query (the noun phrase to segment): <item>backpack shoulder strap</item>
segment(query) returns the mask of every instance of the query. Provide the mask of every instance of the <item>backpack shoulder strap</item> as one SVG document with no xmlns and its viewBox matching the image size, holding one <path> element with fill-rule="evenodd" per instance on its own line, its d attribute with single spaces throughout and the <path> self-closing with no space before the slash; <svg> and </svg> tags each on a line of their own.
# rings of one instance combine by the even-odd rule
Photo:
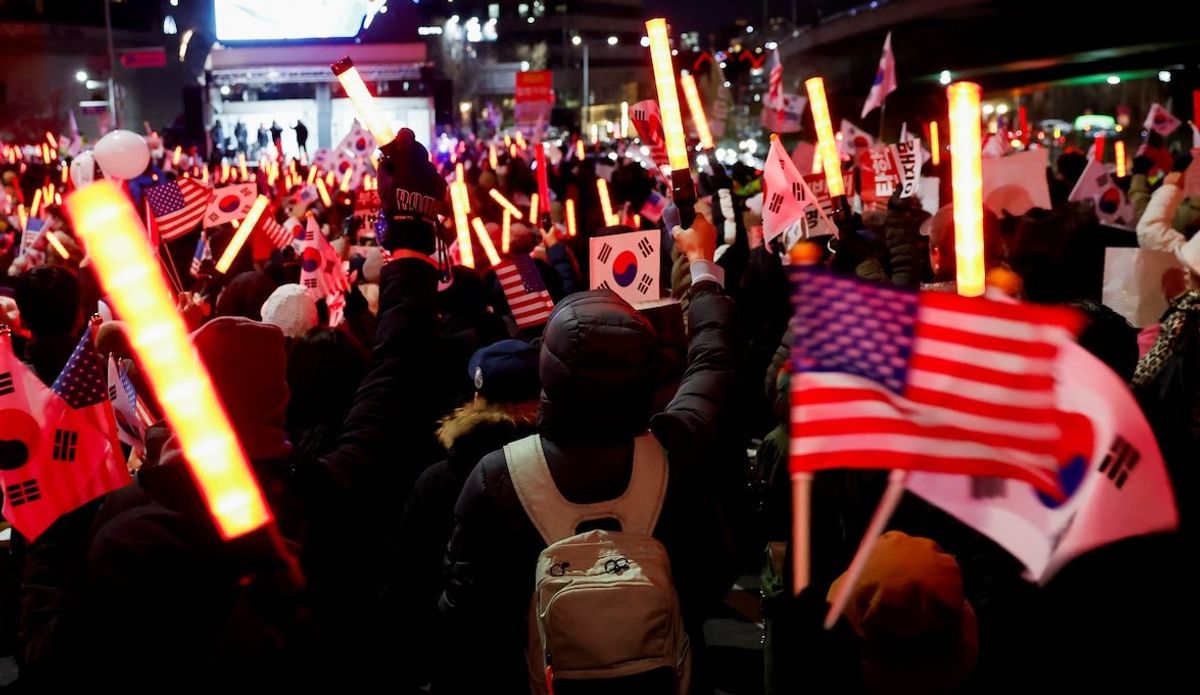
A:
<svg viewBox="0 0 1200 695">
<path fill-rule="evenodd" d="M 620 520 L 624 532 L 651 535 L 657 523 L 665 497 L 668 480 L 668 469 L 664 449 L 653 434 L 647 433 L 635 439 L 632 473 L 628 488 L 622 496 L 603 505 L 609 509 L 609 515 Z"/>
<path fill-rule="evenodd" d="M 628 486 L 622 495 L 612 500 L 589 504 L 574 504 L 564 498 L 554 482 L 545 459 L 540 436 L 534 435 L 505 446 L 504 451 L 510 478 L 523 507 L 544 540 L 548 545 L 573 535 L 582 523 L 592 520 L 614 518 L 620 522 L 622 531 L 650 535 L 656 526 L 667 488 L 668 471 L 664 449 L 652 433 L 647 433 L 635 439 L 632 472 Z"/>
<path fill-rule="evenodd" d="M 539 435 L 534 434 L 503 447 L 509 475 L 523 508 L 547 545 L 574 534 L 576 514 L 573 505 L 566 501 L 558 490 L 550 474 Z"/>
</svg>

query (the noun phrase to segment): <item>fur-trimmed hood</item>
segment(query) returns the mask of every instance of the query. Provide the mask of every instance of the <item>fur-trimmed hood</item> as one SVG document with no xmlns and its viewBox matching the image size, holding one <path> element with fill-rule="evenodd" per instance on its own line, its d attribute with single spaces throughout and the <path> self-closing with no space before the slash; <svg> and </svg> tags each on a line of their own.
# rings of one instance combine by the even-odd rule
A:
<svg viewBox="0 0 1200 695">
<path fill-rule="evenodd" d="M 437 435 L 439 442 L 447 451 L 452 464 L 460 464 L 473 467 L 481 457 L 509 443 L 536 431 L 538 411 L 538 401 L 515 403 L 493 404 L 481 398 L 477 399 L 459 408 L 442 420 Z"/>
</svg>

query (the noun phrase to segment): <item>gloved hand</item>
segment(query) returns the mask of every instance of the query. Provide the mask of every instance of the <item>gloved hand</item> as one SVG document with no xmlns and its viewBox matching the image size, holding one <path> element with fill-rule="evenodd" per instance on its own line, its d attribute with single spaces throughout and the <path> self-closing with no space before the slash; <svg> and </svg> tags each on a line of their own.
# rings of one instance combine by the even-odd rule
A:
<svg viewBox="0 0 1200 695">
<path fill-rule="evenodd" d="M 1154 159 L 1144 155 L 1140 155 L 1133 158 L 1131 171 L 1132 175 L 1148 175 L 1154 165 Z"/>
<path fill-rule="evenodd" d="M 377 227 L 376 232 L 379 245 L 390 251 L 405 249 L 429 255 L 434 254 L 438 215 L 446 209 L 447 184 L 430 161 L 426 148 L 417 141 L 412 130 L 403 128 L 392 142 L 383 146 L 379 167 L 379 187 L 382 224 Z"/>
</svg>

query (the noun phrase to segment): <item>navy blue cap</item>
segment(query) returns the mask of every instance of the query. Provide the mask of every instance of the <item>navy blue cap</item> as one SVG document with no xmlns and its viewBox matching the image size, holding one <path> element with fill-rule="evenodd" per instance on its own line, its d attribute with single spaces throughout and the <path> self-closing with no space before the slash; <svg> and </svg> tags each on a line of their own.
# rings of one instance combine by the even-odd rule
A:
<svg viewBox="0 0 1200 695">
<path fill-rule="evenodd" d="M 486 400 L 493 403 L 511 403 L 535 400 L 540 395 L 540 383 L 538 375 L 539 350 L 523 340 L 507 339 L 477 350 L 468 361 L 468 373 L 474 384 L 477 392 Z"/>
</svg>

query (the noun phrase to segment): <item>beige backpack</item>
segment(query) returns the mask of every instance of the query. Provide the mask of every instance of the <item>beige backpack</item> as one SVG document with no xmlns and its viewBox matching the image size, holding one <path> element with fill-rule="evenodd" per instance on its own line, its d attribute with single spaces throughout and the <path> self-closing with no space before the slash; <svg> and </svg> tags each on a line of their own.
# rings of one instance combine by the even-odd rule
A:
<svg viewBox="0 0 1200 695">
<path fill-rule="evenodd" d="M 601 503 L 578 505 L 565 500 L 555 485 L 545 459 L 540 436 L 534 435 L 504 447 L 509 476 L 526 512 L 548 546 L 539 557 L 529 616 L 528 662 L 532 689 L 536 693 L 569 692 L 572 685 L 611 679 L 645 678 L 662 684 L 661 693 L 688 693 L 691 655 L 672 578 L 669 559 L 664 547 L 652 537 L 667 489 L 668 472 L 663 448 L 649 432 L 635 440 L 633 467 L 629 485 L 621 497 Z M 593 530 L 576 533 L 585 522 L 610 519 L 618 521 L 621 531 Z"/>
</svg>

